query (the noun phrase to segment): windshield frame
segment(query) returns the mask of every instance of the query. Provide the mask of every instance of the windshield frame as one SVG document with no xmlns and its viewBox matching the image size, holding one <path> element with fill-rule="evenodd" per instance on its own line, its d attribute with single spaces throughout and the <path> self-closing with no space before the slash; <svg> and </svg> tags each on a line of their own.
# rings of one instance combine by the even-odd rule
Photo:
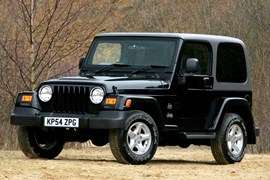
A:
<svg viewBox="0 0 270 180">
<path fill-rule="evenodd" d="M 110 65 L 110 64 L 111 63 L 106 64 L 92 64 L 93 57 L 98 45 L 104 42 L 109 44 L 110 43 L 122 43 L 121 45 L 123 46 L 129 43 L 129 45 L 134 44 L 134 48 L 134 49 L 130 50 L 130 46 L 125 48 L 121 47 L 121 51 L 125 52 L 120 55 L 123 56 L 124 53 L 128 53 L 132 52 L 136 53 L 143 52 L 141 51 L 146 52 L 150 51 L 149 49 L 145 50 L 140 50 L 140 48 L 148 48 L 146 44 L 147 43 L 148 43 L 153 46 L 153 43 L 157 43 L 155 45 L 157 49 L 156 50 L 164 50 L 165 49 L 161 49 L 164 43 L 162 42 L 172 42 L 174 43 L 174 47 L 172 47 L 172 50 L 167 50 L 166 53 L 172 57 L 170 57 L 171 61 L 171 64 L 167 63 L 169 67 L 170 66 L 175 58 L 175 56 L 177 49 L 178 39 L 169 37 L 120 37 L 122 36 L 118 37 L 112 36 L 114 37 L 96 37 L 93 42 L 86 57 L 86 61 L 85 65 L 88 67 L 92 65 Z M 164 65 L 165 67 L 165 64 L 156 64 L 156 62 L 154 62 L 146 64 L 134 64 L 129 62 L 128 65 L 136 65 L 140 66 L 140 65 L 144 66 L 151 65 Z M 136 46 L 141 46 L 139 47 L 135 47 Z M 114 63 L 116 62 L 112 62 L 111 64 Z M 159 53 L 157 51 L 155 53 Z M 172 51 L 171 53 L 168 51 Z M 155 54 L 153 53 L 151 55 Z M 169 48 L 171 47 L 166 47 Z M 162 53 L 158 54 L 159 55 Z"/>
<path fill-rule="evenodd" d="M 100 69 L 102 69 L 102 73 L 98 73 L 98 75 L 108 75 L 113 74 L 114 70 L 119 76 L 119 72 L 123 71 L 123 76 L 127 76 L 127 74 L 132 74 L 132 72 L 136 71 L 139 73 L 155 73 L 153 72 L 167 74 L 167 76 L 173 72 L 175 65 L 177 61 L 178 53 L 180 42 L 180 38 L 170 37 L 161 37 L 143 36 L 137 37 L 139 36 L 107 36 L 105 37 L 99 36 L 94 39 L 88 52 L 81 70 L 84 71 L 91 71 L 91 75 L 95 75 L 95 71 L 100 72 Z M 96 50 L 98 44 L 104 42 L 132 42 L 137 43 L 142 41 L 145 42 L 150 41 L 148 42 L 161 43 L 157 46 L 163 47 L 163 42 L 171 43 L 172 45 L 171 55 L 169 51 L 166 53 L 170 55 L 171 62 L 167 66 L 155 64 L 155 63 L 147 65 L 145 64 L 127 64 L 121 63 L 95 64 L 91 64 L 93 59 L 94 53 Z M 137 70 L 145 67 L 149 69 L 143 71 Z M 103 72 L 105 70 L 111 71 L 109 73 Z M 169 58 L 165 58 L 165 60 Z M 165 78 L 168 79 L 169 77 Z"/>
</svg>

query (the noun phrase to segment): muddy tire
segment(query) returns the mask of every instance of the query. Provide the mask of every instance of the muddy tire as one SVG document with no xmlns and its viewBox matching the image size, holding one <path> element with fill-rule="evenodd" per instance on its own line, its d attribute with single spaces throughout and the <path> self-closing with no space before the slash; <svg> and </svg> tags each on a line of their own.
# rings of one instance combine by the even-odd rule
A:
<svg viewBox="0 0 270 180">
<path fill-rule="evenodd" d="M 213 156 L 217 162 L 217 163 L 222 164 L 232 164 L 236 162 L 240 162 L 243 159 L 247 142 L 247 134 L 244 122 L 240 116 L 236 114 L 232 113 L 226 113 L 224 116 L 222 123 L 217 133 L 217 135 L 215 139 L 211 140 L 211 149 Z"/>
<path fill-rule="evenodd" d="M 46 132 L 39 128 L 31 127 L 20 126 L 18 129 L 18 141 L 20 148 L 25 155 L 29 158 L 41 158 L 52 159 L 59 155 L 61 152 L 63 148 L 64 142 L 54 137 L 53 133 Z"/>
<path fill-rule="evenodd" d="M 110 146 L 112 153 L 118 162 L 125 164 L 144 164 L 151 160 L 155 153 L 158 145 L 159 137 L 157 127 L 154 121 L 151 116 L 144 112 L 140 111 L 131 111 L 128 117 L 126 122 L 126 126 L 124 130 L 116 129 L 110 130 L 110 134 L 109 138 Z"/>
</svg>

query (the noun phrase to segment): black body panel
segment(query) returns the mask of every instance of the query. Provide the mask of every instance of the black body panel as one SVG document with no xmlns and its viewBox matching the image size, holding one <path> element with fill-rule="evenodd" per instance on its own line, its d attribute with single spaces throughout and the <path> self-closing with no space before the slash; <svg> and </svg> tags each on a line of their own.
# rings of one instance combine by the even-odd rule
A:
<svg viewBox="0 0 270 180">
<path fill-rule="evenodd" d="M 100 130 L 125 129 L 126 118 L 129 112 L 136 110 L 144 111 L 152 117 L 157 125 L 163 144 L 179 145 L 181 140 L 191 143 L 209 145 L 209 140 L 214 138 L 225 113 L 236 113 L 244 119 L 248 134 L 248 144 L 256 143 L 256 137 L 254 123 L 251 110 L 252 106 L 252 93 L 250 71 L 244 43 L 239 39 L 220 36 L 185 34 L 125 33 L 110 33 L 96 36 L 85 59 L 80 62 L 80 76 L 72 77 L 66 77 L 44 81 L 37 87 L 36 92 L 24 92 L 19 94 L 10 122 L 14 125 L 29 126 L 38 126 L 42 128 L 49 128 L 44 126 L 44 117 L 68 117 L 79 118 L 79 127 L 75 127 L 74 134 L 76 134 L 76 129 Z M 231 78 L 236 77 L 235 71 L 230 72 L 229 76 L 222 76 L 227 74 L 216 67 L 225 67 L 227 56 L 221 56 L 223 65 L 219 63 L 217 54 L 219 43 L 229 43 L 244 47 L 241 56 L 246 64 L 243 77 L 235 82 L 230 82 Z M 97 86 L 105 92 L 101 103 L 94 103 L 89 97 L 92 91 Z M 40 97 L 39 90 L 46 85 L 52 88 L 52 96 L 49 101 L 43 102 Z M 50 129 L 61 132 L 62 137 L 69 128 L 55 127 Z M 32 95 L 32 102 L 22 102 L 22 95 Z M 190 61 L 199 63 L 190 68 L 185 64 Z M 141 52 L 146 52 L 143 56 L 143 62 L 137 63 L 136 60 L 140 60 Z M 234 65 L 230 64 L 223 69 L 233 69 Z M 220 73 L 220 78 L 217 82 L 217 73 Z M 114 100 L 107 102 L 107 97 Z M 226 78 L 226 82 L 221 81 Z"/>
</svg>

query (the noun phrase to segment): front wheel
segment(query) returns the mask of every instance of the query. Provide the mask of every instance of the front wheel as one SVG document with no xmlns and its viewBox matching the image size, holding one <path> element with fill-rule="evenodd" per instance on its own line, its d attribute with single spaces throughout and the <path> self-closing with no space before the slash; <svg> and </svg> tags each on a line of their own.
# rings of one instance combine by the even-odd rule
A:
<svg viewBox="0 0 270 180">
<path fill-rule="evenodd" d="M 41 158 L 52 159 L 54 158 L 60 154 L 63 148 L 64 142 L 60 140 L 54 136 L 54 133 L 45 131 L 40 128 L 32 127 L 28 127 L 20 126 L 18 129 L 18 141 L 20 148 L 25 155 L 29 158 Z"/>
<path fill-rule="evenodd" d="M 217 135 L 215 139 L 211 140 L 211 150 L 214 157 L 216 161 L 220 164 L 232 164 L 236 162 L 240 162 L 243 158 L 245 153 L 245 149 L 247 142 L 247 134 L 244 122 L 240 116 L 236 114 L 232 113 L 226 113 L 224 116 L 222 123 L 217 133 Z"/>
<path fill-rule="evenodd" d="M 151 116 L 144 112 L 140 111 L 131 111 L 130 115 L 128 116 L 126 124 L 126 128 L 123 130 L 118 129 L 114 129 L 110 131 L 109 142 L 110 140 L 110 146 L 112 153 L 118 162 L 125 164 L 144 164 L 151 160 L 155 153 L 158 145 L 159 137 L 157 127 L 154 121 Z"/>
</svg>

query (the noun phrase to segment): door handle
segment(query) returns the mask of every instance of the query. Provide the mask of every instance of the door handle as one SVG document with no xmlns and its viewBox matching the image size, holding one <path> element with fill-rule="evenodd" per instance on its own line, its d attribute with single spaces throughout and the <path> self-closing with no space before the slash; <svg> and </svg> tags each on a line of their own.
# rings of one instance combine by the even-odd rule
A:
<svg viewBox="0 0 270 180">
<path fill-rule="evenodd" d="M 203 86 L 206 88 L 212 89 L 213 86 L 209 77 L 204 77 L 203 80 Z"/>
</svg>

